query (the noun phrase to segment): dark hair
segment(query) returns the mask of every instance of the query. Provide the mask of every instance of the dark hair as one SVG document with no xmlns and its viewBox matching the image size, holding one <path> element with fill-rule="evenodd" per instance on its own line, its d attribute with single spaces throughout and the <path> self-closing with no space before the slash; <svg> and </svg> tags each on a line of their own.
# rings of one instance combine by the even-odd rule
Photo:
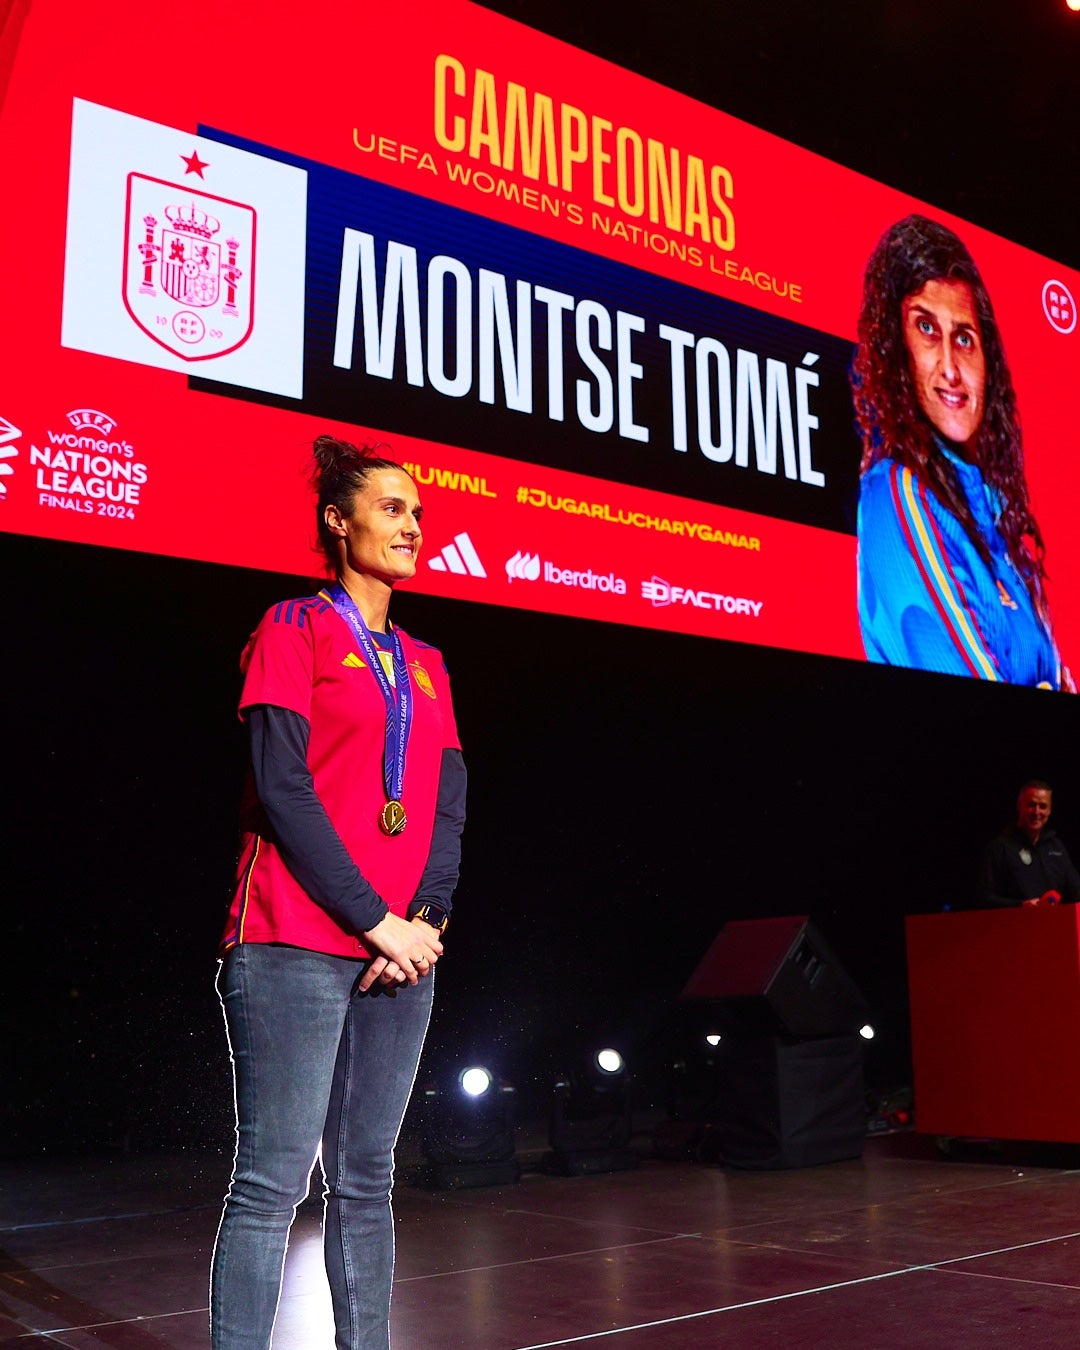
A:
<svg viewBox="0 0 1080 1350">
<path fill-rule="evenodd" d="M 1022 442 L 1014 389 L 989 295 L 971 254 L 955 233 L 942 224 L 914 214 L 892 225 L 881 237 L 867 265 L 858 328 L 858 345 L 851 378 L 858 427 L 862 442 L 861 474 L 882 458 L 890 458 L 910 469 L 959 521 L 982 560 L 990 564 L 990 551 L 974 520 L 953 464 L 937 450 L 934 429 L 920 409 L 902 324 L 902 301 L 933 280 L 959 280 L 971 286 L 986 364 L 986 409 L 971 446 L 973 459 L 987 484 L 999 494 L 1003 506 L 998 528 L 1039 612 L 1043 612 L 1044 544 L 1031 508 L 1024 474 Z"/>
<path fill-rule="evenodd" d="M 325 522 L 325 509 L 333 504 L 344 517 L 351 513 L 356 495 L 363 489 L 366 480 L 372 472 L 388 469 L 402 470 L 402 465 L 378 453 L 391 448 L 383 444 L 367 445 L 359 448 L 349 442 L 327 435 L 320 435 L 313 443 L 313 466 L 309 482 L 316 495 L 316 520 L 318 536 L 318 548 L 324 556 L 331 573 L 337 569 L 337 539 Z"/>
<path fill-rule="evenodd" d="M 1030 779 L 1022 784 L 1019 795 L 1022 795 L 1024 791 L 1030 789 L 1051 792 L 1052 790 L 1049 783 L 1043 780 Z"/>
</svg>

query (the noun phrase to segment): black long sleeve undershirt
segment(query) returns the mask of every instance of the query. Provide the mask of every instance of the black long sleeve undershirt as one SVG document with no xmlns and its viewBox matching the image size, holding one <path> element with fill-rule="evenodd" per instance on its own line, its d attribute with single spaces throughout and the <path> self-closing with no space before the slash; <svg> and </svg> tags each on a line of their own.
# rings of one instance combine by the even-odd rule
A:
<svg viewBox="0 0 1080 1350">
<path fill-rule="evenodd" d="M 305 891 L 349 930 L 360 934 L 372 928 L 385 916 L 388 906 L 363 875 L 347 851 L 315 791 L 307 756 L 310 727 L 306 719 L 295 711 L 272 705 L 256 705 L 245 710 L 256 793 L 284 862 Z M 425 901 L 438 904 L 449 913 L 460 862 L 460 838 L 465 816 L 466 773 L 460 750 L 443 750 L 432 843 L 426 867 L 409 911 L 410 915 Z"/>
<path fill-rule="evenodd" d="M 467 774 L 461 750 L 444 749 L 442 754 L 438 792 L 432 838 L 427 863 L 408 913 L 409 918 L 425 903 L 437 904 L 450 916 L 453 893 L 459 877 L 461 837 L 465 821 Z"/>
</svg>

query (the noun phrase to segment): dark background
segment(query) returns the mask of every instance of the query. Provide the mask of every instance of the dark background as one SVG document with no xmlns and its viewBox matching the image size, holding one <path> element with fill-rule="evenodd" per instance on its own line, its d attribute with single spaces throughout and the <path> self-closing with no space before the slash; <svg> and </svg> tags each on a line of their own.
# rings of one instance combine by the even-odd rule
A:
<svg viewBox="0 0 1080 1350">
<path fill-rule="evenodd" d="M 596 1038 L 615 1040 L 635 1067 L 644 1099 L 659 1099 L 677 1025 L 677 992 L 727 919 L 809 912 L 870 1000 L 879 1032 L 867 1065 L 881 1090 L 909 1081 L 902 917 L 967 899 L 982 843 L 1010 817 L 1017 784 L 1030 775 L 1051 780 L 1061 834 L 1080 850 L 1080 773 L 1074 760 L 1080 700 L 1014 688 L 400 594 L 395 618 L 447 654 L 471 776 L 471 807 L 463 877 L 423 1073 L 433 1074 L 466 1054 L 483 1057 L 517 1083 L 524 1111 L 541 1111 L 553 1069 Z M 238 651 L 266 605 L 305 586 L 296 578 L 0 535 L 7 655 L 3 665 L 4 831 L 0 884 L 7 920 L 1 972 L 0 1148 L 7 1153 L 174 1147 L 232 1150 L 228 1063 L 212 981 L 215 946 L 230 888 L 243 749 L 235 713 Z M 679 2 L 640 13 L 608 3 L 501 4 L 497 8 L 1077 268 L 1077 91 L 1080 21 L 1058 0 L 972 5 L 969 0 L 905 0 L 904 4 Z"/>
</svg>

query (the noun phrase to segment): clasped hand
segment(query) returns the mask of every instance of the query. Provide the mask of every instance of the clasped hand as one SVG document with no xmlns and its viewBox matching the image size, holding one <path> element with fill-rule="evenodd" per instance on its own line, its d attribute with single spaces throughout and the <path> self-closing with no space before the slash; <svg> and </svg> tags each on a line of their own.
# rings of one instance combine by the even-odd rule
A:
<svg viewBox="0 0 1080 1350">
<path fill-rule="evenodd" d="M 367 968 L 359 983 L 359 992 L 365 992 L 377 982 L 391 992 L 401 983 L 417 984 L 419 979 L 429 974 L 444 950 L 438 930 L 417 917 L 410 921 L 388 912 L 378 924 L 363 934 L 364 942 L 378 953 Z"/>
</svg>

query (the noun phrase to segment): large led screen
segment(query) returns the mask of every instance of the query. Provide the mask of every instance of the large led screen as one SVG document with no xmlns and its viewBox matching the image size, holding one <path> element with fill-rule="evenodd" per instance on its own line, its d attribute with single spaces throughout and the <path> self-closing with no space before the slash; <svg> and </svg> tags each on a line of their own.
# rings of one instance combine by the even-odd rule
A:
<svg viewBox="0 0 1080 1350">
<path fill-rule="evenodd" d="M 115 0 L 107 12 L 66 0 L 38 0 L 11 10 L 0 67 L 11 72 L 2 110 L 6 348 L 0 399 L 0 529 L 305 575 L 315 568 L 305 450 L 320 431 L 387 445 L 416 477 L 427 512 L 418 588 L 432 594 L 1027 684 L 1070 687 L 1067 662 L 1080 660 L 1080 549 L 1073 534 L 1078 274 L 705 106 L 461 0 L 376 7 L 322 1 L 215 13 Z"/>
</svg>

